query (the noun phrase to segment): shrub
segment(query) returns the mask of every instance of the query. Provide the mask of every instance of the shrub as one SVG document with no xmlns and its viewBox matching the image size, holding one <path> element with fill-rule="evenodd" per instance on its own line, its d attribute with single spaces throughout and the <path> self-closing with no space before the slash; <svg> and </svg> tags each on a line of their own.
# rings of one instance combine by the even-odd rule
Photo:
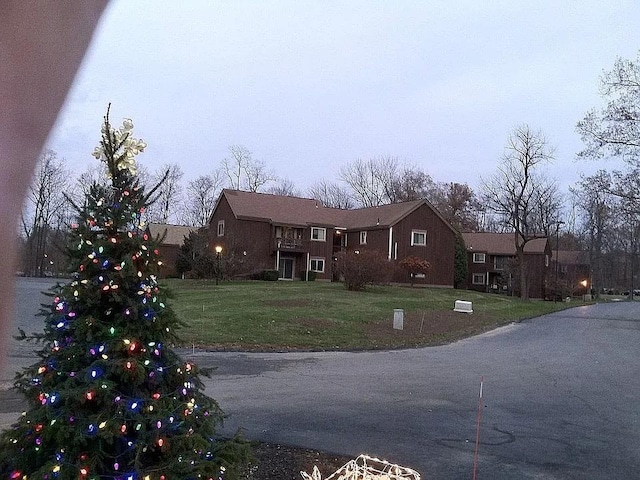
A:
<svg viewBox="0 0 640 480">
<path fill-rule="evenodd" d="M 364 250 L 366 251 L 357 251 L 341 252 L 336 256 L 337 260 L 337 272 L 344 280 L 345 285 L 347 289 L 356 291 L 363 290 L 367 285 L 388 283 L 393 273 L 394 265 L 388 261 L 386 255 L 376 251 Z"/>
<path fill-rule="evenodd" d="M 261 276 L 261 280 L 266 281 L 276 281 L 278 280 L 280 275 L 278 270 L 264 270 Z"/>
<path fill-rule="evenodd" d="M 300 272 L 300 278 L 302 281 L 306 281 L 308 277 L 308 281 L 315 281 L 317 277 L 317 272 L 313 271 L 304 271 Z M 307 278 L 307 274 L 308 272 L 308 276 Z"/>
<path fill-rule="evenodd" d="M 413 286 L 416 274 L 425 274 L 431 269 L 431 264 L 425 259 L 415 256 L 410 256 L 402 259 L 399 263 L 400 266 L 409 273 L 411 281 L 411 286 Z"/>
</svg>

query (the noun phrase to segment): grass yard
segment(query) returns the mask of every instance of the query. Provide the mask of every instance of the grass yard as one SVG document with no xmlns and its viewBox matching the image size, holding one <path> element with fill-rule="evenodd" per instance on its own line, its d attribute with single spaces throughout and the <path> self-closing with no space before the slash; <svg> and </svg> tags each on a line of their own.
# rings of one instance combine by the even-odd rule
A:
<svg viewBox="0 0 640 480">
<path fill-rule="evenodd" d="M 342 284 L 317 282 L 224 282 L 217 286 L 211 281 L 181 280 L 167 280 L 166 284 L 173 293 L 171 304 L 178 316 L 187 325 L 180 332 L 184 345 L 227 350 L 257 350 L 266 351 L 380 349 L 436 345 L 450 342 L 516 321 L 541 315 L 576 305 L 576 301 L 569 304 L 538 301 L 523 302 L 516 298 L 499 295 L 449 289 L 394 287 L 388 286 L 372 287 L 363 292 L 348 292 Z M 452 312 L 455 299 L 473 301 L 473 314 Z M 393 311 L 396 307 L 404 310 L 404 330 L 393 330 Z"/>
</svg>

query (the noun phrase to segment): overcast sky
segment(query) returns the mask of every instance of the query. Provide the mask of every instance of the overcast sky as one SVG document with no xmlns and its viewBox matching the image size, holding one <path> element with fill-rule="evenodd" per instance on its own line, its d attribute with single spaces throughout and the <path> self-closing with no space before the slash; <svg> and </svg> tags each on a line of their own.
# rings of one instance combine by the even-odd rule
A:
<svg viewBox="0 0 640 480">
<path fill-rule="evenodd" d="M 574 161 L 581 144 L 574 127 L 589 109 L 603 104 L 598 94 L 598 78 L 618 57 L 635 58 L 640 47 L 640 2 L 634 0 L 528 1 L 274 1 L 111 1 L 48 145 L 79 174 L 96 161 L 91 154 L 99 139 L 100 124 L 108 103 L 112 103 L 111 123 L 119 126 L 123 117 L 133 118 L 135 135 L 149 144 L 139 159 L 151 172 L 166 163 L 180 163 L 187 181 L 217 168 L 231 145 L 243 145 L 280 176 L 288 178 L 302 191 L 320 179 L 337 181 L 340 168 L 356 159 L 389 154 L 423 169 L 437 181 L 466 182 L 477 190 L 480 175 L 488 176 L 496 169 L 509 133 L 521 122 L 543 131 L 556 150 L 556 160 L 550 170 L 564 189 L 578 180 L 580 173 L 613 166 Z"/>
</svg>

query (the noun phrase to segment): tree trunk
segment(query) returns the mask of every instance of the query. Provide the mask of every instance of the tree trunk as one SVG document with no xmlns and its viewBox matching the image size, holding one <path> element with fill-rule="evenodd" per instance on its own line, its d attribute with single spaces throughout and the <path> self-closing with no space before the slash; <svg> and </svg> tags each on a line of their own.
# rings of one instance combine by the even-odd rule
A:
<svg viewBox="0 0 640 480">
<path fill-rule="evenodd" d="M 520 288 L 520 298 L 523 300 L 529 300 L 529 277 L 525 263 L 524 248 L 524 244 L 520 245 L 516 245 L 517 255 L 518 260 L 519 264 Z"/>
</svg>

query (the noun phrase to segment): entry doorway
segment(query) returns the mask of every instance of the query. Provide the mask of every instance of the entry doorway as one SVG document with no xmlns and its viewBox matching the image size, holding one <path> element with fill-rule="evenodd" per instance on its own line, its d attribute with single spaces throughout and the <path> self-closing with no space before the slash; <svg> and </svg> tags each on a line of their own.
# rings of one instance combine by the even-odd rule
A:
<svg viewBox="0 0 640 480">
<path fill-rule="evenodd" d="M 279 278 L 286 280 L 293 280 L 294 275 L 295 258 L 281 257 L 279 260 L 279 268 L 278 266 L 279 274 Z"/>
</svg>

